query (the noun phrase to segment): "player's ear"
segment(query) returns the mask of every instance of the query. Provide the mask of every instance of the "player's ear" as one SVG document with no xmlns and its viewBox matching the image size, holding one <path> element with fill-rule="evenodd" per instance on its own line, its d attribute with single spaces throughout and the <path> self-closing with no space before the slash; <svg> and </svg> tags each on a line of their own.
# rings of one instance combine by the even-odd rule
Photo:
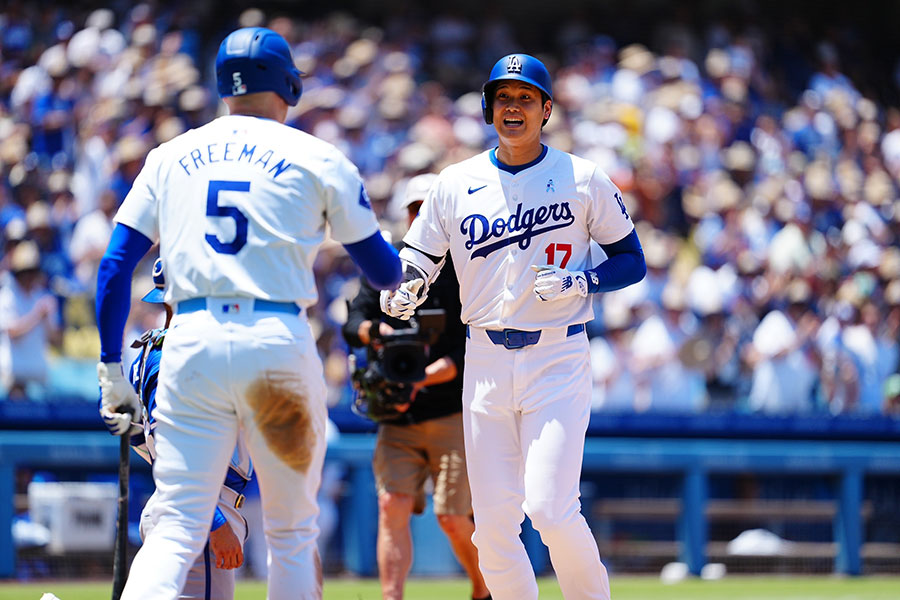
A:
<svg viewBox="0 0 900 600">
<path fill-rule="evenodd" d="M 549 119 L 552 112 L 552 99 L 543 94 L 544 102 L 543 109 L 543 116 L 542 129 Z"/>
</svg>

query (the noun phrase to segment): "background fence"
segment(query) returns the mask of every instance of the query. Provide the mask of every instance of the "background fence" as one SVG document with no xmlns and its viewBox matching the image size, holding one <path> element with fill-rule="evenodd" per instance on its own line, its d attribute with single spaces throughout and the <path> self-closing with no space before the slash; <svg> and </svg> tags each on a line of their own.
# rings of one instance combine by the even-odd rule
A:
<svg viewBox="0 0 900 600">
<path fill-rule="evenodd" d="M 591 524 L 605 560 L 613 571 L 656 572 L 667 562 L 681 560 L 697 575 L 708 562 L 724 562 L 731 572 L 836 572 L 851 575 L 897 572 L 900 561 L 900 438 L 862 441 L 850 439 L 718 439 L 711 437 L 689 437 L 682 426 L 676 436 L 589 437 L 586 443 L 582 492 L 583 511 Z M 27 546 L 12 534 L 13 521 L 29 508 L 27 483 L 36 472 L 54 472 L 58 479 L 102 484 L 114 480 L 118 443 L 108 433 L 96 431 L 3 431 L 0 435 L 0 577 L 75 577 L 106 573 L 111 568 L 112 520 L 87 511 L 50 524 L 50 528 L 81 528 L 93 540 L 105 530 L 109 544 L 107 550 L 57 547 L 50 543 Z M 338 474 L 336 491 L 325 503 L 335 502 L 337 520 L 323 552 L 327 570 L 374 576 L 377 510 L 371 466 L 374 437 L 371 433 L 342 434 L 329 448 L 327 468 Z M 415 574 L 452 574 L 460 571 L 429 509 L 414 521 Z M 131 529 L 136 527 L 142 501 L 152 490 L 147 467 L 136 460 L 132 491 Z M 547 551 L 526 521 L 522 536 L 537 572 L 549 570 Z M 67 502 L 115 510 L 99 496 L 89 503 L 74 492 Z M 260 530 L 251 534 L 261 542 Z"/>
</svg>

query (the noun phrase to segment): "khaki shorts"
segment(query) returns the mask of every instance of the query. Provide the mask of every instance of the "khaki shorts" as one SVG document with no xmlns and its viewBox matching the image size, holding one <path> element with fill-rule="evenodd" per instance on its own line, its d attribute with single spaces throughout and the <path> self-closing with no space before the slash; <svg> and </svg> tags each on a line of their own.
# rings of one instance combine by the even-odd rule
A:
<svg viewBox="0 0 900 600">
<path fill-rule="evenodd" d="M 384 424 L 379 427 L 373 460 L 373 466 L 378 496 L 386 492 L 410 495 L 415 498 L 414 513 L 421 514 L 425 507 L 425 484 L 430 474 L 434 484 L 433 499 L 434 513 L 440 515 L 472 515 L 471 499 L 465 463 L 463 428 L 461 412 L 448 416 L 408 425 L 398 425 Z"/>
</svg>

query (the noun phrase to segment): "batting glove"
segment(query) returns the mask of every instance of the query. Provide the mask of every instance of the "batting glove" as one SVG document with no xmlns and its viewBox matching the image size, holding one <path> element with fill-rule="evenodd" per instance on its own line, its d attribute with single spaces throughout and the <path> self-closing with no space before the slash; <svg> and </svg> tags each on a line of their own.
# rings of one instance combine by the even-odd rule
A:
<svg viewBox="0 0 900 600">
<path fill-rule="evenodd" d="M 141 414 L 140 402 L 132 387 L 124 376 L 123 366 L 121 362 L 109 363 L 100 362 L 97 366 L 97 371 L 101 397 L 99 410 L 101 418 L 112 435 L 126 435 L 132 428 L 132 416 Z"/>
<path fill-rule="evenodd" d="M 403 282 L 397 291 L 382 290 L 380 297 L 380 305 L 383 312 L 388 315 L 403 320 L 407 320 L 412 317 L 417 307 L 425 301 L 426 297 L 424 290 L 421 297 L 418 295 L 424 284 L 424 279 L 418 278 L 409 281 Z"/>
<path fill-rule="evenodd" d="M 533 290 L 540 300 L 545 301 L 559 300 L 573 296 L 587 297 L 588 291 L 587 278 L 584 272 L 578 271 L 573 272 L 551 265 L 531 265 L 532 270 L 536 272 Z"/>
</svg>

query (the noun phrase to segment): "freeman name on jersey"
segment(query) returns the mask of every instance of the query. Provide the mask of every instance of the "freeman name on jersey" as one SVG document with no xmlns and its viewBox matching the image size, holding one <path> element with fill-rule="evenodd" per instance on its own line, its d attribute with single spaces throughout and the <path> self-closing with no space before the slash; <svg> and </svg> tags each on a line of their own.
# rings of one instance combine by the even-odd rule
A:
<svg viewBox="0 0 900 600">
<path fill-rule="evenodd" d="M 472 214 L 462 219 L 460 226 L 461 233 L 469 238 L 465 243 L 466 250 L 484 244 L 493 238 L 502 238 L 479 248 L 472 253 L 471 258 L 485 257 L 496 250 L 515 243 L 523 250 L 529 247 L 532 237 L 545 232 L 566 227 L 574 223 L 575 219 L 567 202 L 526 209 L 523 213 L 521 202 L 517 205 L 515 213 L 511 214 L 507 220 L 500 216 L 491 223 L 483 214 Z M 539 229 L 534 228 L 547 222 L 552 220 L 553 224 Z M 523 233 L 503 238 L 504 233 L 513 234 L 519 231 Z"/>
<path fill-rule="evenodd" d="M 245 162 L 259 168 L 275 179 L 292 165 L 281 158 L 278 162 L 274 162 L 274 151 L 270 149 L 263 151 L 257 151 L 257 145 L 250 146 L 236 142 L 210 143 L 203 150 L 195 148 L 178 160 L 178 164 L 182 167 L 189 177 L 205 165 L 220 162 Z M 270 162 L 274 164 L 269 167 Z"/>
</svg>

